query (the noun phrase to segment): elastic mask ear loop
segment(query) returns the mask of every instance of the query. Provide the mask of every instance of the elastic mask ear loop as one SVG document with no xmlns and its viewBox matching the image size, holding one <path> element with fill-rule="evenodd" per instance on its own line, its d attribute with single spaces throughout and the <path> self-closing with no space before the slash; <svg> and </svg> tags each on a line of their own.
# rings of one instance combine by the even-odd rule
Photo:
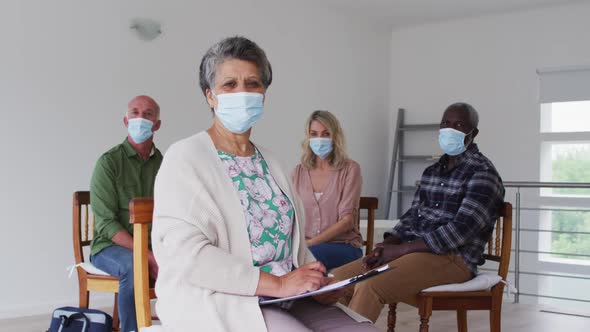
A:
<svg viewBox="0 0 590 332">
<path fill-rule="evenodd" d="M 465 145 L 465 149 L 466 149 L 470 146 L 473 141 L 473 138 L 471 138 L 471 141 L 467 144 Z M 465 137 L 467 137 L 473 133 L 473 131 L 477 128 L 473 128 L 470 132 L 465 135 Z"/>
<path fill-rule="evenodd" d="M 210 92 L 217 101 L 219 104 L 219 101 L 216 94 L 214 93 L 213 88 L 210 87 L 209 90 L 210 88 Z M 213 108 L 213 112 L 215 112 L 215 108 L 211 105 L 210 106 L 212 110 Z"/>
</svg>

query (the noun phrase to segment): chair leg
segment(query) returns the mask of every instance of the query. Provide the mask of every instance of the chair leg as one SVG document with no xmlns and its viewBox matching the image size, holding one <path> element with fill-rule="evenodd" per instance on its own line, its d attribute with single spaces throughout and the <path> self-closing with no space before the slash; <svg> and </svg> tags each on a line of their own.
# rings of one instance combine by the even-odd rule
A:
<svg viewBox="0 0 590 332">
<path fill-rule="evenodd" d="M 500 300 L 496 300 L 492 299 L 492 306 L 490 310 L 490 332 L 500 332 L 501 330 L 501 309 L 502 301 L 500 297 Z"/>
<path fill-rule="evenodd" d="M 430 316 L 421 316 L 420 322 L 421 322 L 420 326 L 419 327 L 419 332 L 428 332 L 429 330 L 429 320 Z"/>
<path fill-rule="evenodd" d="M 119 328 L 120 324 L 118 310 L 118 293 L 115 293 L 114 297 L 114 301 L 113 318 L 113 331 L 118 331 L 121 329 Z"/>
<path fill-rule="evenodd" d="M 390 303 L 389 306 L 387 329 L 387 332 L 395 332 L 396 318 L 396 313 L 397 303 Z"/>
<path fill-rule="evenodd" d="M 82 308 L 88 308 L 89 306 L 89 293 L 86 289 L 82 289 L 82 287 L 79 291 L 79 307 Z"/>
<path fill-rule="evenodd" d="M 421 322 L 419 330 L 421 332 L 428 332 L 429 330 L 429 318 L 431 317 L 432 311 L 432 298 L 427 297 L 419 301 L 419 308 L 420 322 Z"/>
<path fill-rule="evenodd" d="M 468 331 L 467 326 L 467 311 L 465 310 L 457 310 L 457 320 L 458 332 L 466 332 Z"/>
</svg>

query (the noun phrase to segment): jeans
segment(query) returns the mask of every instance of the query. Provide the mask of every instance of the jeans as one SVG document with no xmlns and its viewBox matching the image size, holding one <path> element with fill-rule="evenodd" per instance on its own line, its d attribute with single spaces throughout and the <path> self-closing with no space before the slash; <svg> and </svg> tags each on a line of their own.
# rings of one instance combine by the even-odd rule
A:
<svg viewBox="0 0 590 332">
<path fill-rule="evenodd" d="M 327 270 L 330 270 L 348 263 L 362 257 L 362 250 L 346 243 L 322 243 L 320 244 L 309 247 L 310 250 L 316 259 L 324 264 Z"/>
<path fill-rule="evenodd" d="M 111 275 L 119 278 L 118 309 L 121 325 L 121 332 L 126 332 L 137 331 L 137 325 L 134 294 L 133 251 L 120 246 L 114 245 L 102 250 L 96 254 L 90 257 L 91 261 L 93 265 Z"/>
</svg>

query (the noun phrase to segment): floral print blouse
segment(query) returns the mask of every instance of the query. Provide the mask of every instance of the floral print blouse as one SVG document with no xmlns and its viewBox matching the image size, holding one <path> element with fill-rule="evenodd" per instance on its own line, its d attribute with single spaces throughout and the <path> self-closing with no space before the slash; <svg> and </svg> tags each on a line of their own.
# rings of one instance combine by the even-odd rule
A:
<svg viewBox="0 0 590 332">
<path fill-rule="evenodd" d="M 291 202 L 278 186 L 269 171 L 268 166 L 258 150 L 251 156 L 245 157 L 237 156 L 218 150 L 218 154 L 239 195 L 250 240 L 252 257 L 254 266 L 260 267 L 260 270 L 279 276 L 283 275 L 291 271 L 293 262 L 292 251 L 292 234 L 294 210 Z"/>
</svg>

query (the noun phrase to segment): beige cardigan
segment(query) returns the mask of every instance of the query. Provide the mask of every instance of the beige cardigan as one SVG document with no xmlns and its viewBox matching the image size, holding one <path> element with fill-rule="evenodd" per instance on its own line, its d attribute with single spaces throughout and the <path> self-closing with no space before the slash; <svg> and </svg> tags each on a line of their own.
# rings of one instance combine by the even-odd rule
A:
<svg viewBox="0 0 590 332">
<path fill-rule="evenodd" d="M 156 179 L 154 194 L 155 207 L 152 234 L 153 251 L 159 266 L 159 273 L 156 285 L 157 300 L 157 313 L 165 330 L 169 332 L 212 331 L 266 331 L 264 320 L 255 293 L 259 279 L 259 269 L 253 266 L 249 238 L 239 197 L 219 158 L 215 147 L 209 135 L 205 131 L 173 144 L 167 151 Z M 269 167 L 270 172 L 279 186 L 295 205 L 295 220 L 293 234 L 293 245 L 294 263 L 296 267 L 315 260 L 305 245 L 303 221 L 303 209 L 289 178 L 269 151 L 258 147 Z"/>
</svg>

